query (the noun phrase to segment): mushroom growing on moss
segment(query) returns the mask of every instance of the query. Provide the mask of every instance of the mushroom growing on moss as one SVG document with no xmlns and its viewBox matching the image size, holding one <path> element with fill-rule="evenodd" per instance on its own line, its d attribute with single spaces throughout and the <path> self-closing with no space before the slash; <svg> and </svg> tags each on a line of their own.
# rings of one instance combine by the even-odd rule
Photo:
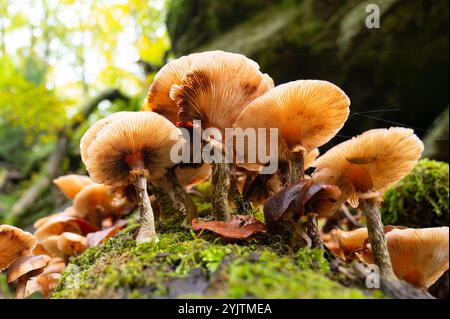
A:
<svg viewBox="0 0 450 319">
<path fill-rule="evenodd" d="M 313 180 L 338 185 L 342 192 L 341 201 L 348 200 L 353 207 L 359 207 L 365 215 L 369 234 L 369 238 L 373 251 L 375 263 L 379 266 L 381 275 L 387 278 L 395 278 L 387 250 L 383 227 L 379 210 L 380 198 L 386 188 L 395 183 L 412 170 L 420 157 L 424 146 L 411 129 L 401 128 L 391 128 L 389 129 L 376 129 L 368 131 L 336 146 L 317 159 L 313 165 L 317 168 L 313 175 Z"/>
<path fill-rule="evenodd" d="M 281 163 L 287 163 L 288 177 L 283 179 L 292 184 L 297 182 L 304 177 L 305 161 L 305 155 L 311 153 L 312 158 L 317 153 L 314 149 L 328 142 L 341 129 L 348 117 L 350 100 L 342 90 L 333 84 L 326 81 L 312 80 L 300 80 L 283 84 L 278 86 L 258 98 L 245 108 L 235 123 L 235 127 L 243 129 L 276 128 L 278 132 L 278 159 Z M 257 140 L 257 143 L 250 144 L 246 150 L 246 154 L 256 153 L 260 146 L 266 144 L 270 148 L 270 134 L 266 133 L 264 140 Z M 255 165 L 250 163 L 249 169 L 255 169 Z M 243 167 L 248 167 L 247 163 L 243 163 Z M 262 163 L 258 163 L 261 168 Z"/>
<path fill-rule="evenodd" d="M 153 112 L 137 112 L 128 115 L 124 118 L 113 121 L 98 132 L 93 140 L 86 146 L 88 158 L 85 164 L 93 181 L 110 186 L 121 186 L 134 185 L 137 194 L 141 226 L 137 238 L 139 244 L 158 240 L 155 228 L 154 217 L 147 190 L 147 180 L 155 181 L 161 178 L 166 174 L 167 170 L 175 165 L 170 158 L 170 153 L 173 146 L 181 140 L 181 132 L 167 119 Z M 89 129 L 86 134 L 90 134 Z"/>
<path fill-rule="evenodd" d="M 65 175 L 57 178 L 52 181 L 64 194 L 67 198 L 73 200 L 76 195 L 85 187 L 93 183 L 89 177 L 80 175 L 72 174 L 68 174 L 70 175 Z"/>
<path fill-rule="evenodd" d="M 16 227 L 8 225 L 0 225 L 0 272 L 7 268 L 19 257 L 23 255 L 27 254 L 36 246 L 37 242 L 37 238 L 29 232 L 26 232 Z"/>
<path fill-rule="evenodd" d="M 180 121 L 184 123 L 190 123 L 196 120 L 201 120 L 203 129 L 216 128 L 220 136 L 211 136 L 210 146 L 223 156 L 223 144 L 226 139 L 225 128 L 232 128 L 235 121 L 245 106 L 273 87 L 273 80 L 266 74 L 260 73 L 258 64 L 242 55 L 220 51 L 198 53 L 181 84 L 172 86 L 170 96 L 180 109 L 178 116 Z M 228 193 L 230 189 L 232 165 L 221 160 L 213 162 L 213 207 L 216 219 L 221 220 L 228 220 L 230 216 L 230 208 L 228 204 Z"/>
</svg>

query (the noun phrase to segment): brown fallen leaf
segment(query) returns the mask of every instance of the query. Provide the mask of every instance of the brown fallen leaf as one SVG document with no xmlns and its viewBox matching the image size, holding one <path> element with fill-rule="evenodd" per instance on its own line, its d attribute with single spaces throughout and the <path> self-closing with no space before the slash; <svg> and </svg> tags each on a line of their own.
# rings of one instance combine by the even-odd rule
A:
<svg viewBox="0 0 450 319">
<path fill-rule="evenodd" d="M 201 222 L 196 219 L 192 220 L 192 226 L 194 230 L 208 230 L 226 238 L 243 239 L 247 238 L 256 233 L 265 232 L 265 225 L 253 216 L 247 215 L 233 215 L 230 220 L 226 222 L 222 221 L 209 221 Z"/>
<path fill-rule="evenodd" d="M 264 205 L 264 213 L 267 229 L 272 233 L 276 233 L 283 229 L 287 229 L 293 233 L 296 224 L 300 217 L 309 212 L 314 212 L 320 216 L 328 214 L 336 209 L 338 199 L 341 193 L 338 186 L 321 183 L 315 183 L 311 180 L 303 180 L 295 184 L 288 186 L 274 195 L 267 199 Z"/>
<path fill-rule="evenodd" d="M 112 237 L 117 233 L 127 224 L 127 220 L 119 220 L 115 222 L 115 224 L 111 227 L 109 227 L 105 229 L 87 234 L 87 238 L 88 246 L 91 247 L 96 246 L 104 242 L 108 239 Z"/>
</svg>

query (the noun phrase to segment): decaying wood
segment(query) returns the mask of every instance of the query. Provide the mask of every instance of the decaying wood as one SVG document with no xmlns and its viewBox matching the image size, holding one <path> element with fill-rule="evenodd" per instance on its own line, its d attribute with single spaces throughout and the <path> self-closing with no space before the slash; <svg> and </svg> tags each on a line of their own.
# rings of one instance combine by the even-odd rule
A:
<svg viewBox="0 0 450 319">
<path fill-rule="evenodd" d="M 90 114 L 94 112 L 103 100 L 113 101 L 118 99 L 127 100 L 129 99 L 116 89 L 113 89 L 105 91 L 82 107 L 79 115 L 75 117 L 76 119 L 72 124 L 62 129 L 59 134 L 55 148 L 48 159 L 47 164 L 39 174 L 39 178 L 26 190 L 12 208 L 10 212 L 10 217 L 15 219 L 28 210 L 37 199 L 50 185 L 52 180 L 57 177 L 60 172 L 60 168 L 63 161 L 69 148 L 70 140 L 70 134 L 80 126 Z"/>
</svg>

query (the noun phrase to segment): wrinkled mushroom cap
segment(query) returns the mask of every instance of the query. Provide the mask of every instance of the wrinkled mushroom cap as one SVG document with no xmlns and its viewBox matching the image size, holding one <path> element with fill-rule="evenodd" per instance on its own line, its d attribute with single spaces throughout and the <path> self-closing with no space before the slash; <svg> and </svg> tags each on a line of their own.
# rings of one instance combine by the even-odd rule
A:
<svg viewBox="0 0 450 319">
<path fill-rule="evenodd" d="M 53 182 L 64 194 L 68 198 L 73 200 L 77 193 L 79 193 L 84 187 L 93 183 L 89 177 L 80 175 L 72 174 L 59 177 L 53 180 Z"/>
<path fill-rule="evenodd" d="M 337 184 L 343 189 L 354 188 L 349 191 L 352 206 L 358 206 L 358 194 L 373 192 L 382 193 L 388 187 L 398 181 L 413 169 L 421 155 L 423 150 L 423 144 L 411 129 L 396 127 L 386 129 L 375 129 L 367 131 L 360 135 L 342 143 L 334 147 L 320 157 L 311 165 L 317 168 L 313 175 L 313 179 L 317 181 L 324 181 Z"/>
<path fill-rule="evenodd" d="M 136 154 L 142 154 L 145 168 L 148 172 L 148 177 L 150 181 L 156 180 L 162 177 L 166 172 L 166 170 L 174 165 L 170 157 L 170 152 L 173 145 L 181 141 L 181 131 L 174 126 L 169 120 L 153 112 L 136 112 L 120 120 L 115 121 L 106 126 L 90 145 L 88 150 L 89 158 L 85 163 L 88 171 L 93 181 L 97 183 L 101 183 L 111 186 L 124 186 L 130 184 L 130 173 L 132 169 L 127 165 L 126 157 Z"/>
<path fill-rule="evenodd" d="M 87 130 L 83 136 L 80 141 L 80 154 L 83 162 L 85 163 L 89 158 L 88 149 L 92 142 L 96 137 L 99 132 L 106 126 L 116 120 L 124 118 L 128 115 L 134 112 L 116 112 L 100 120 L 95 123 Z"/>
<path fill-rule="evenodd" d="M 244 109 L 235 124 L 235 128 L 245 129 L 250 128 L 278 128 L 279 147 L 280 151 L 279 158 L 284 159 L 288 156 L 287 152 L 299 146 L 309 152 L 329 141 L 341 129 L 348 117 L 350 101 L 343 91 L 333 84 L 326 81 L 312 80 L 299 80 L 278 86 L 256 99 Z M 269 147 L 270 131 L 266 131 L 266 139 L 250 145 L 248 152 L 257 150 L 260 143 L 265 143 Z"/>
<path fill-rule="evenodd" d="M 419 287 L 430 287 L 449 267 L 449 227 L 437 227 L 435 228 L 413 229 L 395 229 L 387 233 L 386 237 L 388 249 L 394 270 L 397 276 Z"/>
<path fill-rule="evenodd" d="M 195 58 L 202 54 L 195 53 L 190 55 L 181 57 L 168 63 L 162 68 L 158 72 L 155 76 L 147 94 L 145 102 L 142 108 L 142 111 L 152 111 L 161 115 L 169 119 L 172 123 L 176 123 L 178 120 L 178 116 L 179 108 L 176 102 L 170 98 L 170 92 L 173 85 L 181 85 Z"/>
<path fill-rule="evenodd" d="M 20 277 L 31 272 L 42 269 L 47 266 L 51 259 L 48 255 L 38 255 L 36 256 L 30 255 L 28 256 L 24 256 L 17 259 L 9 268 L 7 274 L 7 281 L 10 283 L 14 281 Z"/>
<path fill-rule="evenodd" d="M 203 127 L 214 127 L 220 129 L 223 135 L 225 128 L 231 128 L 244 107 L 256 98 L 266 92 L 273 87 L 273 80 L 266 74 L 261 73 L 257 63 L 242 55 L 220 51 L 202 52 L 197 56 L 181 85 L 173 85 L 171 92 L 171 97 L 177 104 L 180 109 L 179 120 L 183 122 L 190 122 L 194 120 L 202 120 Z"/>
<path fill-rule="evenodd" d="M 16 227 L 8 225 L 0 225 L 0 271 L 1 271 L 7 268 L 19 257 L 25 252 L 32 250 L 36 246 L 37 242 L 37 238 L 29 232 L 26 232 Z"/>
</svg>

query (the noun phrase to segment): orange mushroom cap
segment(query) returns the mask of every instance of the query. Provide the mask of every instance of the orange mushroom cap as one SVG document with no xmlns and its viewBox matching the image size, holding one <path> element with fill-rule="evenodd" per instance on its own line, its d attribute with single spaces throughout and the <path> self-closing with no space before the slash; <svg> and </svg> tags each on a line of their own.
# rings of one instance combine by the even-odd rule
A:
<svg viewBox="0 0 450 319">
<path fill-rule="evenodd" d="M 17 259 L 8 269 L 7 275 L 7 279 L 8 283 L 10 283 L 16 280 L 20 277 L 34 271 L 42 269 L 47 266 L 51 259 L 48 255 L 37 255 L 39 256 L 28 255 L 29 256 L 24 256 Z"/>
<path fill-rule="evenodd" d="M 80 175 L 72 174 L 59 177 L 53 180 L 53 182 L 64 194 L 68 198 L 73 200 L 76 194 L 80 192 L 84 187 L 93 183 L 89 177 Z"/>
<path fill-rule="evenodd" d="M 413 169 L 421 155 L 423 150 L 423 144 L 411 129 L 396 127 L 386 129 L 373 129 L 340 144 L 334 147 L 316 160 L 312 165 L 316 170 L 313 174 L 313 180 L 337 184 L 341 189 L 352 206 L 357 207 L 359 197 L 366 195 L 376 197 L 382 194 L 386 188 L 398 181 Z"/>
<path fill-rule="evenodd" d="M 236 121 L 234 127 L 244 129 L 251 128 L 274 128 L 278 129 L 279 158 L 283 160 L 288 159 L 290 150 L 300 147 L 308 152 L 312 152 L 316 148 L 328 142 L 341 129 L 348 117 L 350 101 L 343 91 L 335 85 L 327 81 L 311 80 L 299 80 L 279 85 L 256 99 L 244 109 Z M 270 130 L 266 134 L 265 139 L 249 145 L 247 152 L 258 150 L 258 145 L 266 143 L 266 150 L 269 146 Z"/>
<path fill-rule="evenodd" d="M 88 243 L 86 237 L 74 233 L 66 232 L 61 234 L 58 238 L 57 242 L 57 246 L 62 255 L 66 258 L 76 255 L 80 254 L 88 248 Z"/>
<path fill-rule="evenodd" d="M 386 234 L 387 245 L 393 268 L 396 276 L 420 288 L 426 288 L 431 286 L 449 267 L 449 227 L 437 227 L 433 228 L 414 229 L 410 228 L 404 229 L 394 229 Z M 366 261 L 372 262 L 371 254 L 364 254 Z"/>
<path fill-rule="evenodd" d="M 183 122 L 190 122 L 194 120 L 202 120 L 203 127 L 214 127 L 220 129 L 223 135 L 225 128 L 232 128 L 235 121 L 241 112 L 243 108 L 259 96 L 263 94 L 273 87 L 273 80 L 266 74 L 261 73 L 257 63 L 242 55 L 220 51 L 212 51 L 199 54 L 193 62 L 181 85 L 173 85 L 169 96 L 177 103 L 180 109 L 179 120 Z"/>
<path fill-rule="evenodd" d="M 8 225 L 0 225 L 0 271 L 1 271 L 7 268 L 19 257 L 25 253 L 30 251 L 36 246 L 37 242 L 37 238 L 29 232 L 26 232 L 16 227 Z"/>
<path fill-rule="evenodd" d="M 133 114 L 133 112 L 116 112 L 98 121 L 91 126 L 86 132 L 83 136 L 80 141 L 80 154 L 83 162 L 85 163 L 89 158 L 88 150 L 90 145 L 95 139 L 98 133 L 105 127 L 109 124 L 119 119 L 124 118 L 130 114 Z"/>
<path fill-rule="evenodd" d="M 111 187 L 101 184 L 95 183 L 86 187 L 79 193 L 77 195 L 74 200 L 74 208 L 77 215 L 98 226 L 104 218 L 113 216 L 117 217 L 120 216 L 126 212 L 127 204 L 126 198 L 116 195 Z"/>
<path fill-rule="evenodd" d="M 170 98 L 170 91 L 173 85 L 181 85 L 191 66 L 196 57 L 202 54 L 195 53 L 190 55 L 181 57 L 175 60 L 170 62 L 163 67 L 159 71 L 155 76 L 147 94 L 142 110 L 143 111 L 152 111 L 165 117 L 173 123 L 175 124 L 178 120 L 178 116 L 179 108 L 176 102 Z"/>
<path fill-rule="evenodd" d="M 115 121 L 105 127 L 91 144 L 88 150 L 89 158 L 85 164 L 93 181 L 110 186 L 124 186 L 130 184 L 130 175 L 132 170 L 129 166 L 127 161 L 129 157 L 138 154 L 142 155 L 145 168 L 148 174 L 148 180 L 153 181 L 159 179 L 165 174 L 167 169 L 175 165 L 170 158 L 170 152 L 173 145 L 182 141 L 181 131 L 177 128 L 167 119 L 153 112 L 134 112 L 123 119 Z"/>
</svg>

